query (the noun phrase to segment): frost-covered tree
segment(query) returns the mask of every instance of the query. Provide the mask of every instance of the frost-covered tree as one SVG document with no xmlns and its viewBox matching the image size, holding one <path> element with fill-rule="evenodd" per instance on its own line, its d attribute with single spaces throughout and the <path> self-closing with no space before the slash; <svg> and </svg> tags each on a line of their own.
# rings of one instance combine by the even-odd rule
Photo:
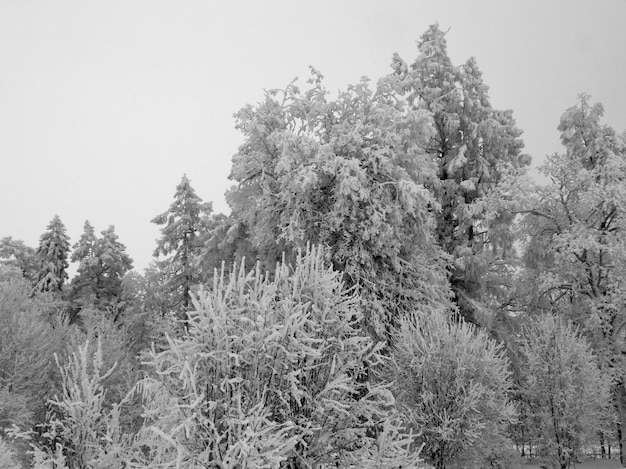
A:
<svg viewBox="0 0 626 469">
<path fill-rule="evenodd" d="M 25 245 L 23 241 L 14 239 L 10 236 L 0 239 L 0 266 L 10 269 L 16 268 L 20 275 L 34 285 L 37 281 L 38 269 L 38 263 L 35 249 L 29 246 Z"/>
<path fill-rule="evenodd" d="M 95 303 L 95 297 L 96 285 L 98 281 L 99 270 L 98 266 L 99 262 L 96 256 L 96 248 L 98 241 L 93 227 L 87 219 L 84 224 L 84 229 L 78 241 L 73 247 L 73 251 L 71 257 L 71 261 L 79 263 L 76 274 L 71 283 L 72 289 L 72 297 L 83 305 L 91 304 Z"/>
<path fill-rule="evenodd" d="M 531 159 L 522 153 L 521 131 L 516 127 L 511 111 L 499 111 L 492 107 L 481 73 L 474 58 L 459 66 L 453 64 L 448 56 L 446 34 L 436 25 L 432 25 L 422 36 L 418 44 L 419 55 L 410 66 L 396 54 L 391 65 L 395 72 L 386 79 L 414 108 L 426 110 L 431 117 L 430 123 L 432 131 L 424 147 L 435 159 L 437 167 L 435 177 L 429 180 L 427 185 L 433 192 L 442 210 L 437 216 L 436 238 L 439 244 L 452 257 L 450 265 L 451 283 L 455 301 L 465 319 L 483 326 L 489 326 L 490 317 L 484 317 L 482 304 L 498 306 L 510 296 L 513 246 L 511 226 L 514 217 L 513 210 L 518 208 L 523 179 L 520 179 Z"/>
<path fill-rule="evenodd" d="M 566 149 L 565 153 L 549 156 L 542 170 L 552 183 L 537 190 L 537 203 L 525 220 L 525 227 L 528 237 L 524 252 L 526 266 L 525 274 L 530 312 L 537 309 L 556 312 L 567 317 L 580 327 L 590 341 L 600 361 L 600 365 L 614 382 L 613 397 L 620 415 L 618 430 L 618 438 L 621 444 L 623 423 L 626 419 L 626 387 L 624 353 L 626 349 L 626 290 L 622 282 L 626 275 L 626 145 L 612 128 L 600 123 L 604 108 L 599 104 L 591 104 L 588 97 L 583 95 L 576 104 L 565 112 L 560 121 L 561 140 Z"/>
<path fill-rule="evenodd" d="M 100 260 L 100 265 L 102 276 L 99 286 L 100 291 L 98 298 L 110 301 L 117 301 L 122 296 L 122 281 L 125 274 L 133 268 L 133 261 L 127 253 L 125 245 L 118 241 L 118 237 L 112 224 L 108 229 L 102 231 L 102 237 L 99 241 L 97 247 L 97 256 Z"/>
<path fill-rule="evenodd" d="M 63 318 L 61 302 L 48 292 L 33 292 L 31 284 L 22 278 L 0 281 L 0 439 L 6 437 L 8 430 L 15 426 L 22 431 L 27 431 L 44 421 L 47 398 L 52 398 L 59 385 L 59 380 L 55 370 L 53 354 L 61 350 L 72 336 L 70 328 Z M 18 442 L 14 442 L 13 448 L 22 461 L 27 451 Z"/>
<path fill-rule="evenodd" d="M 620 285 L 626 266 L 626 145 L 615 133 L 613 129 L 600 123 L 603 110 L 601 104 L 591 105 L 586 96 L 582 96 L 577 105 L 567 110 L 563 116 L 559 128 L 566 153 L 550 155 L 541 171 L 551 179 L 551 184 L 539 188 L 537 204 L 525 221 L 528 237 L 525 254 L 529 276 L 534 279 L 535 305 L 544 308 L 550 308 L 568 312 L 571 319 L 580 324 L 589 326 L 605 324 L 613 333 L 623 320 L 621 304 L 626 299 Z"/>
<path fill-rule="evenodd" d="M 141 459 L 141 454 L 134 444 L 133 432 L 124 427 L 122 414 L 128 406 L 132 393 L 107 406 L 105 381 L 116 370 L 117 362 L 105 372 L 104 365 L 104 353 L 99 339 L 94 350 L 87 341 L 81 345 L 65 360 L 54 355 L 62 377 L 62 392 L 50 401 L 51 411 L 43 428 L 42 442 L 33 444 L 34 450 L 35 468 L 44 468 L 53 467 L 61 469 L 105 469 L 113 467 L 124 467 L 132 461 L 135 468 Z"/>
<path fill-rule="evenodd" d="M 66 228 L 57 214 L 47 227 L 48 231 L 41 235 L 37 253 L 39 264 L 39 270 L 36 288 L 41 291 L 61 292 L 64 282 L 68 279 L 68 275 L 66 271 L 68 267 L 68 257 L 70 249 L 69 237 L 66 233 Z"/>
<path fill-rule="evenodd" d="M 158 258 L 161 254 L 167 257 L 158 264 L 168 279 L 165 287 L 173 293 L 172 302 L 169 307 L 183 315 L 190 305 L 190 292 L 192 287 L 200 282 L 200 273 L 197 260 L 203 246 L 203 240 L 202 235 L 205 230 L 212 207 L 210 203 L 204 203 L 192 187 L 188 178 L 185 174 L 176 189 L 174 200 L 167 211 L 152 219 L 152 223 L 162 226 L 161 231 L 161 237 L 157 242 L 157 247 L 153 255 Z"/>
<path fill-rule="evenodd" d="M 468 323 L 451 320 L 449 315 L 442 312 L 436 312 L 429 314 L 415 314 L 402 318 L 391 353 L 394 365 L 390 370 L 394 384 L 394 391 L 406 420 L 414 430 L 420 434 L 420 440 L 424 445 L 423 454 L 439 469 L 447 468 L 451 464 L 459 464 L 463 467 L 489 462 L 492 467 L 510 467 L 506 458 L 511 456 L 506 449 L 510 444 L 506 436 L 508 425 L 516 418 L 516 409 L 511 400 L 512 383 L 509 361 L 502 346 L 498 344 L 483 331 Z"/>
<path fill-rule="evenodd" d="M 525 371 L 520 390 L 527 404 L 522 407 L 523 413 L 522 418 L 531 425 L 537 439 L 530 443 L 539 447 L 540 454 L 547 457 L 554 466 L 566 469 L 581 456 L 585 445 L 596 440 L 598 432 L 610 427 L 610 383 L 600 371 L 596 358 L 587 342 L 567 320 L 551 315 L 545 315 L 533 321 L 524 328 L 521 340 L 521 354 Z"/>
<path fill-rule="evenodd" d="M 385 337 L 400 316 L 415 308 L 431 309 L 448 301 L 448 291 L 443 256 L 432 235 L 434 224 L 432 214 L 439 206 L 423 184 L 437 176 L 432 160 L 422 149 L 428 140 L 429 120 L 423 111 L 408 109 L 383 80 L 373 91 L 366 80 L 341 92 L 335 100 L 329 100 L 320 74 L 313 69 L 307 90 L 302 91 L 293 83 L 284 90 L 269 91 L 261 105 L 244 107 L 237 115 L 237 128 L 243 132 L 246 140 L 235 156 L 230 177 L 236 184 L 226 195 L 232 213 L 227 225 L 221 228 L 227 239 L 241 246 L 269 266 L 280 260 L 285 251 L 288 258 L 309 242 L 327 245 L 329 258 L 335 268 L 343 273 L 346 284 L 360 287 L 367 327 L 378 337 Z"/>
<path fill-rule="evenodd" d="M 0 435 L 0 468 L 5 469 L 22 469 L 22 465 L 19 463 L 17 454 L 9 444 Z"/>
<path fill-rule="evenodd" d="M 126 252 L 125 245 L 119 242 L 113 225 L 101 232 L 101 237 L 97 238 L 90 223 L 86 220 L 83 234 L 74 248 L 72 260 L 79 263 L 76 277 L 72 280 L 73 296 L 74 301 L 81 307 L 93 307 L 105 310 L 111 310 L 118 315 L 121 304 L 123 287 L 122 282 L 124 276 L 132 267 L 132 260 Z"/>
<path fill-rule="evenodd" d="M 146 363 L 155 372 L 139 384 L 144 398 L 146 425 L 139 438 L 153 467 L 221 467 L 225 468 L 298 467 L 328 467 L 403 468 L 420 467 L 418 456 L 411 445 L 413 438 L 398 427 L 393 396 L 385 384 L 375 379 L 374 373 L 382 362 L 381 346 L 362 334 L 359 322 L 363 319 L 355 292 L 344 289 L 339 273 L 326 266 L 322 250 L 312 249 L 295 257 L 293 268 L 281 263 L 272 275 L 238 268 L 217 277 L 211 290 L 199 293 L 189 317 L 188 336 L 177 339 L 168 337 L 169 345 L 163 350 L 151 350 Z"/>
</svg>

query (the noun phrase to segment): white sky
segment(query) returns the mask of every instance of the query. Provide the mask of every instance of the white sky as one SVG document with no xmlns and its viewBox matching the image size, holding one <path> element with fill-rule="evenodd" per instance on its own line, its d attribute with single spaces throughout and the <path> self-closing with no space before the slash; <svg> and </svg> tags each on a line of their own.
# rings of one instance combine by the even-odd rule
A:
<svg viewBox="0 0 626 469">
<path fill-rule="evenodd" d="M 397 51 L 409 63 L 417 56 L 416 42 L 430 24 L 438 21 L 443 30 L 451 28 L 447 36 L 449 52 L 456 65 L 475 55 L 495 108 L 513 110 L 529 152 L 537 164 L 547 154 L 561 150 L 556 129 L 561 114 L 584 91 L 606 107 L 605 121 L 621 132 L 626 129 L 626 0 L 459 1 L 377 0 L 267 0 L 229 1 L 157 0 L 0 0 L 0 237 L 12 236 L 34 247 L 56 213 L 66 225 L 72 244 L 79 239 L 85 219 L 89 219 L 99 233 L 112 223 L 139 271 L 149 264 L 159 230 L 149 220 L 169 207 L 178 181 L 185 172 L 199 195 L 219 212 L 229 211 L 223 199 L 232 157 L 243 138 L 234 129 L 233 114 L 245 104 L 261 101 L 264 89 L 284 87 L 297 75 L 304 84 L 311 64 L 325 75 L 327 88 L 334 91 L 367 76 L 375 80 L 388 73 L 392 54 Z"/>
</svg>

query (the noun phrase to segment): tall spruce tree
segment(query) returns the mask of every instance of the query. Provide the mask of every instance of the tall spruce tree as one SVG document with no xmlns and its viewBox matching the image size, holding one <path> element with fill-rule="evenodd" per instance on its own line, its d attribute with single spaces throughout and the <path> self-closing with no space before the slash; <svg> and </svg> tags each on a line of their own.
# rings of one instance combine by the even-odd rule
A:
<svg viewBox="0 0 626 469">
<path fill-rule="evenodd" d="M 41 291 L 47 291 L 61 293 L 64 282 L 68 279 L 68 275 L 66 271 L 68 267 L 68 255 L 70 250 L 69 237 L 66 233 L 66 228 L 57 214 L 47 227 L 47 231 L 41 235 L 37 253 L 39 260 L 39 271 L 36 288 Z"/>
<path fill-rule="evenodd" d="M 212 204 L 203 202 L 192 187 L 187 176 L 183 175 L 181 181 L 176 188 L 174 199 L 168 210 L 152 219 L 152 223 L 162 226 L 161 231 L 161 237 L 157 242 L 157 247 L 153 253 L 157 259 L 160 255 L 169 256 L 158 264 L 167 277 L 167 287 L 173 294 L 170 307 L 181 314 L 189 308 L 191 287 L 200 282 L 200 273 L 197 262 L 203 243 L 202 237 L 212 210 Z"/>
<path fill-rule="evenodd" d="M 483 325 L 481 304 L 503 302 L 509 293 L 510 283 L 506 280 L 513 250 L 513 237 L 510 229 L 513 219 L 512 209 L 516 204 L 515 190 L 518 180 L 530 162 L 530 157 L 521 153 L 523 143 L 510 111 L 499 111 L 492 108 L 480 71 L 474 58 L 459 66 L 454 65 L 448 55 L 445 34 L 437 25 L 432 25 L 422 36 L 418 46 L 419 55 L 410 66 L 395 54 L 392 65 L 394 72 L 389 78 L 394 87 L 414 108 L 427 110 L 431 117 L 432 132 L 425 148 L 434 157 L 437 164 L 437 175 L 428 185 L 442 209 L 437 218 L 436 236 L 440 246 L 453 258 L 450 265 L 451 285 L 459 310 L 467 320 Z"/>
</svg>

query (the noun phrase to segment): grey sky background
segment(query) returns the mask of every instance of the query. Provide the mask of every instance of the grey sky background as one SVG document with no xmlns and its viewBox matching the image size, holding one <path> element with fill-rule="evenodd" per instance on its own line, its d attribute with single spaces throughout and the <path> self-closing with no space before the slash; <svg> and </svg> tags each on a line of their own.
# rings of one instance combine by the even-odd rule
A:
<svg viewBox="0 0 626 469">
<path fill-rule="evenodd" d="M 394 51 L 410 62 L 417 56 L 416 40 L 435 21 L 448 32 L 449 53 L 455 65 L 476 56 L 495 108 L 512 109 L 535 167 L 549 154 L 562 150 L 556 129 L 561 115 L 583 91 L 605 106 L 605 122 L 620 132 L 626 130 L 626 0 L 507 1 L 323 0 L 308 2 L 293 0 L 240 1 L 148 0 L 67 1 L 0 0 L 0 237 L 12 236 L 35 248 L 53 215 L 60 215 L 74 244 L 88 218 L 99 233 L 112 223 L 139 271 L 149 264 L 159 230 L 150 220 L 170 206 L 177 183 L 185 172 L 199 195 L 219 212 L 229 212 L 223 196 L 227 188 L 231 159 L 242 139 L 234 127 L 233 114 L 246 104 L 261 101 L 264 89 L 284 87 L 297 75 L 304 84 L 311 64 L 325 75 L 328 90 L 335 91 L 366 76 L 374 81 L 388 73 Z"/>
</svg>

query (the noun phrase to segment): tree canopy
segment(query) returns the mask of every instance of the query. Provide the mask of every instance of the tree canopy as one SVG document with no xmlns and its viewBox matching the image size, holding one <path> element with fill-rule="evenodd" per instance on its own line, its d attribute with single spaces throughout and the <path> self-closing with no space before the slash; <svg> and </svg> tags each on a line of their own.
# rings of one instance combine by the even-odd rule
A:
<svg viewBox="0 0 626 469">
<path fill-rule="evenodd" d="M 481 320 L 476 303 L 493 301 L 504 303 L 509 295 L 511 286 L 506 267 L 513 262 L 513 237 L 511 232 L 519 180 L 530 163 L 530 156 L 521 153 L 523 142 L 510 110 L 498 111 L 491 106 L 488 95 L 488 86 L 482 81 L 482 75 L 474 58 L 461 65 L 453 65 L 448 55 L 445 34 L 437 25 L 433 25 L 422 35 L 418 45 L 419 56 L 409 65 L 396 54 L 392 63 L 393 72 L 388 79 L 396 91 L 406 99 L 412 108 L 425 110 L 429 113 L 431 131 L 423 148 L 433 158 L 436 165 L 435 177 L 429 180 L 427 186 L 432 192 L 441 209 L 436 218 L 435 236 L 442 249 L 452 257 L 448 265 L 455 302 L 466 319 L 481 324 Z"/>
<path fill-rule="evenodd" d="M 284 251 L 288 257 L 311 242 L 326 245 L 332 265 L 344 274 L 347 285 L 360 287 L 368 328 L 380 337 L 384 336 L 401 315 L 415 308 L 429 309 L 448 301 L 444 257 L 433 236 L 433 214 L 439 206 L 424 184 L 435 176 L 435 167 L 423 149 L 429 133 L 429 118 L 423 111 L 409 109 L 404 101 L 398 101 L 393 90 L 383 80 L 373 91 L 366 80 L 339 93 L 338 99 L 330 100 L 319 73 L 313 69 L 308 88 L 302 92 L 293 82 L 284 90 L 271 90 L 259 106 L 247 106 L 237 114 L 237 126 L 247 139 L 233 158 L 231 177 L 237 184 L 226 194 L 232 211 L 227 234 L 233 242 L 244 236 L 259 259 L 270 265 L 280 259 Z"/>
</svg>

